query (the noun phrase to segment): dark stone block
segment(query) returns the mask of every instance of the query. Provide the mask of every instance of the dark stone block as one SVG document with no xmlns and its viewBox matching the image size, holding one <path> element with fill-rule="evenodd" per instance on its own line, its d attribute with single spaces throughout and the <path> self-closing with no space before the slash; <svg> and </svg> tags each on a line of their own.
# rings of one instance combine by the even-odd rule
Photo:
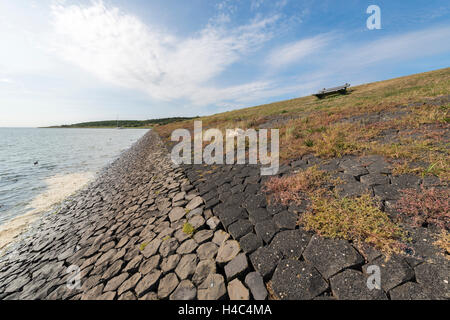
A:
<svg viewBox="0 0 450 320">
<path fill-rule="evenodd" d="M 282 211 L 284 212 L 279 213 L 274 216 L 273 220 L 278 229 L 283 230 L 290 229 L 292 230 L 296 228 L 298 218 L 297 215 L 287 211 Z"/>
<path fill-rule="evenodd" d="M 244 252 L 249 253 L 253 252 L 254 251 L 263 246 L 263 242 L 261 238 L 254 233 L 250 233 L 240 238 L 239 242 L 241 247 Z"/>
<path fill-rule="evenodd" d="M 237 277 L 239 277 L 246 272 L 248 268 L 248 264 L 246 254 L 242 253 L 238 255 L 225 266 L 224 269 L 227 279 L 227 281 L 230 281 Z"/>
<path fill-rule="evenodd" d="M 370 290 L 367 285 L 367 277 L 362 273 L 358 271 L 350 269 L 348 269 L 334 276 L 330 279 L 330 283 L 332 292 L 335 297 L 341 300 L 386 300 L 388 299 L 384 291 L 380 289 L 374 289 Z"/>
<path fill-rule="evenodd" d="M 270 213 L 264 208 L 258 208 L 256 209 L 249 209 L 248 211 L 249 219 L 253 224 L 257 224 L 259 222 L 272 219 L 272 217 Z"/>
<path fill-rule="evenodd" d="M 236 185 L 231 188 L 231 192 L 232 194 L 241 193 L 244 191 L 245 186 L 241 184 L 237 185 Z"/>
<path fill-rule="evenodd" d="M 391 171 L 391 166 L 386 162 L 383 160 L 379 160 L 367 165 L 366 169 L 367 168 L 370 174 L 391 174 L 392 170 Z"/>
<path fill-rule="evenodd" d="M 447 260 L 439 264 L 423 263 L 415 267 L 415 271 L 416 281 L 420 284 L 425 288 L 432 291 L 435 295 L 445 299 L 450 299 L 450 287 L 449 283 L 450 279 L 450 262 Z"/>
<path fill-rule="evenodd" d="M 245 282 L 247 286 L 250 290 L 255 300 L 264 300 L 266 299 L 268 294 L 263 279 L 259 273 L 257 272 L 250 272 L 245 278 Z"/>
<path fill-rule="evenodd" d="M 235 222 L 228 227 L 228 231 L 235 240 L 238 240 L 243 236 L 253 231 L 253 226 L 251 222 L 249 220 L 245 219 L 239 219 L 239 220 Z"/>
<path fill-rule="evenodd" d="M 259 184 L 248 184 L 245 189 L 245 193 L 248 194 L 255 194 L 259 192 L 260 191 L 260 187 Z"/>
<path fill-rule="evenodd" d="M 250 260 L 255 270 L 259 272 L 264 279 L 269 279 L 276 267 L 278 263 L 281 259 L 280 254 L 276 251 L 266 247 L 261 247 L 250 255 Z"/>
<path fill-rule="evenodd" d="M 405 175 L 393 176 L 391 179 L 392 184 L 397 190 L 413 188 L 417 189 L 421 183 L 421 179 L 417 176 L 412 174 L 403 174 Z"/>
<path fill-rule="evenodd" d="M 284 258 L 296 259 L 300 259 L 311 238 L 311 235 L 302 229 L 293 230 L 283 231 L 275 235 L 269 246 L 272 249 L 278 251 L 282 254 Z"/>
<path fill-rule="evenodd" d="M 309 300 L 319 295 L 328 289 L 328 284 L 314 267 L 307 262 L 287 259 L 280 262 L 277 267 L 272 278 L 272 288 L 278 297 L 283 300 Z"/>
<path fill-rule="evenodd" d="M 378 174 L 367 174 L 369 175 L 365 175 L 360 178 L 360 182 L 369 186 L 382 185 L 390 184 L 389 183 L 389 179 L 386 175 Z"/>
<path fill-rule="evenodd" d="M 420 284 L 412 282 L 407 282 L 389 291 L 390 296 L 391 300 L 435 300 L 440 299 L 430 290 L 425 288 Z"/>
<path fill-rule="evenodd" d="M 303 253 L 303 257 L 317 268 L 326 279 L 345 269 L 363 264 L 365 259 L 345 240 L 331 239 L 326 239 L 316 235 L 314 235 Z"/>
<path fill-rule="evenodd" d="M 336 188 L 338 192 L 341 197 L 348 197 L 361 196 L 366 193 L 369 192 L 369 187 L 359 182 L 351 182 L 353 183 L 348 183 L 341 185 L 337 186 Z"/>
<path fill-rule="evenodd" d="M 395 200 L 399 199 L 400 195 L 398 191 L 396 189 L 389 185 L 378 185 L 373 187 L 374 193 L 377 198 L 381 200 Z"/>
<path fill-rule="evenodd" d="M 220 210 L 219 214 L 219 218 L 220 218 L 222 223 L 226 228 L 231 224 L 235 222 L 239 219 L 244 219 L 248 218 L 247 214 L 245 210 L 239 207 L 235 206 L 230 206 Z"/>
<path fill-rule="evenodd" d="M 266 221 L 258 222 L 255 226 L 255 230 L 257 235 L 262 238 L 264 242 L 268 244 L 272 239 L 276 232 L 278 231 L 273 221 L 271 220 L 264 220 Z"/>
<path fill-rule="evenodd" d="M 251 195 L 247 197 L 243 203 L 243 206 L 249 210 L 264 207 L 266 207 L 266 199 L 264 195 L 260 194 L 255 194 L 257 195 Z"/>
<path fill-rule="evenodd" d="M 363 272 L 367 274 L 367 267 L 371 265 L 375 265 L 380 267 L 381 273 L 381 288 L 387 292 L 393 288 L 397 286 L 413 279 L 414 277 L 414 272 L 403 257 L 393 256 L 387 262 L 384 257 L 382 257 L 376 259 L 370 263 L 363 266 Z"/>
<path fill-rule="evenodd" d="M 367 169 L 361 166 L 353 166 L 355 167 L 351 167 L 344 170 L 344 173 L 347 174 L 351 175 L 355 177 L 359 177 L 365 175 L 369 173 Z"/>
<path fill-rule="evenodd" d="M 268 204 L 266 208 L 269 213 L 273 215 L 287 209 L 287 206 L 279 204 Z"/>
</svg>

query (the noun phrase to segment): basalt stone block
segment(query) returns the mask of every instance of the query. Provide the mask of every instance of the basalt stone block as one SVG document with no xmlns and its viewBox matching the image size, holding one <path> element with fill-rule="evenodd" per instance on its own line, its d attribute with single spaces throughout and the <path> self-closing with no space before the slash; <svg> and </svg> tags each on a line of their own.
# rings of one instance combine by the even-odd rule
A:
<svg viewBox="0 0 450 320">
<path fill-rule="evenodd" d="M 238 255 L 226 265 L 225 266 L 224 270 L 227 278 L 227 282 L 237 277 L 239 277 L 246 272 L 248 268 L 248 264 L 246 254 L 242 253 Z"/>
<path fill-rule="evenodd" d="M 242 283 L 239 279 L 235 279 L 229 283 L 227 287 L 228 293 L 230 300 L 249 300 L 250 296 L 249 291 Z"/>
<path fill-rule="evenodd" d="M 339 167 L 344 170 L 349 169 L 355 167 L 361 166 L 361 163 L 359 162 L 355 159 L 344 159 L 339 162 Z"/>
<path fill-rule="evenodd" d="M 190 275 L 194 274 L 197 264 L 197 256 L 194 254 L 183 255 L 178 265 L 175 270 L 175 272 L 181 280 L 187 279 Z"/>
<path fill-rule="evenodd" d="M 375 196 L 376 197 L 381 200 L 396 200 L 400 198 L 400 195 L 398 191 L 393 187 L 389 185 L 377 185 L 373 187 L 373 188 Z"/>
<path fill-rule="evenodd" d="M 142 296 L 146 293 L 156 288 L 157 281 L 158 281 L 161 275 L 161 271 L 157 270 L 154 271 L 148 274 L 140 280 L 135 289 L 135 291 L 138 297 Z"/>
<path fill-rule="evenodd" d="M 198 288 L 198 293 L 197 298 L 200 300 L 218 300 L 224 297 L 226 293 L 225 281 L 222 275 L 218 274 L 210 274 L 202 284 Z"/>
<path fill-rule="evenodd" d="M 283 230 L 290 229 L 292 230 L 296 228 L 298 218 L 297 215 L 287 211 L 282 211 L 284 212 L 279 213 L 274 216 L 273 221 L 279 230 Z"/>
<path fill-rule="evenodd" d="M 266 209 L 269 214 L 273 215 L 287 209 L 287 206 L 279 204 L 274 204 L 272 203 L 267 205 Z M 249 212 L 250 214 L 250 211 Z"/>
<path fill-rule="evenodd" d="M 426 262 L 419 265 L 414 268 L 415 271 L 416 281 L 424 287 L 432 291 L 436 295 L 442 298 L 450 299 L 450 287 L 449 283 L 450 279 L 450 264 L 448 260 L 446 260 L 438 264 L 434 264 Z"/>
<path fill-rule="evenodd" d="M 334 276 L 330 279 L 330 283 L 332 292 L 335 297 L 340 300 L 387 300 L 388 298 L 383 290 L 374 288 L 375 289 L 370 290 L 367 285 L 367 277 L 362 273 L 356 270 L 348 269 Z"/>
<path fill-rule="evenodd" d="M 238 240 L 243 236 L 253 231 L 253 226 L 249 220 L 245 219 L 239 219 L 239 220 L 235 222 L 228 227 L 228 231 L 235 240 Z"/>
<path fill-rule="evenodd" d="M 319 295 L 328 289 L 328 283 L 324 280 L 319 272 L 309 263 L 302 261 L 288 259 L 286 260 L 282 260 L 277 266 L 272 278 L 272 288 L 278 297 L 283 300 L 309 300 Z"/>
<path fill-rule="evenodd" d="M 175 289 L 178 285 L 179 281 L 176 274 L 174 273 L 169 273 L 163 278 L 159 281 L 158 292 L 158 298 L 163 299 L 169 296 Z"/>
<path fill-rule="evenodd" d="M 365 175 L 360 178 L 360 182 L 367 185 L 371 186 L 380 185 L 384 185 L 389 184 L 389 179 L 386 175 L 380 174 L 367 174 L 369 175 Z"/>
<path fill-rule="evenodd" d="M 270 243 L 271 240 L 278 230 L 278 229 L 272 220 L 266 220 L 261 222 L 260 222 L 255 225 L 255 229 L 256 233 L 266 244 Z"/>
<path fill-rule="evenodd" d="M 245 193 L 239 193 L 235 194 L 230 194 L 232 195 L 226 198 L 222 198 L 220 199 L 228 204 L 226 205 L 240 206 L 245 200 L 247 196 L 246 197 Z"/>
<path fill-rule="evenodd" d="M 303 253 L 304 258 L 318 269 L 323 276 L 327 279 L 344 269 L 360 265 L 364 263 L 364 259 L 346 240 L 326 239 L 316 235 L 314 235 Z"/>
<path fill-rule="evenodd" d="M 351 175 L 344 173 L 340 172 L 335 175 L 333 175 L 344 183 L 355 183 L 357 181 L 355 177 Z"/>
<path fill-rule="evenodd" d="M 403 174 L 405 175 L 393 176 L 392 175 L 391 181 L 393 186 L 397 189 L 399 189 L 418 188 L 421 183 L 421 181 L 420 177 L 412 174 Z"/>
<path fill-rule="evenodd" d="M 250 290 L 254 299 L 257 300 L 264 300 L 266 299 L 268 294 L 262 277 L 258 272 L 250 272 L 245 278 L 245 282 L 247 286 Z"/>
<path fill-rule="evenodd" d="M 169 299 L 172 300 L 191 300 L 195 299 L 197 292 L 197 290 L 191 281 L 187 280 L 184 280 L 180 282 L 178 286 L 175 290 L 170 296 Z"/>
<path fill-rule="evenodd" d="M 241 184 L 237 184 L 239 185 L 236 185 L 231 188 L 231 192 L 232 194 L 241 193 L 244 191 L 245 187 L 245 186 Z"/>
<path fill-rule="evenodd" d="M 383 290 L 387 292 L 393 288 L 408 281 L 411 281 L 414 277 L 414 271 L 402 257 L 394 256 L 387 261 L 382 257 L 376 259 L 370 263 L 363 266 L 363 272 L 367 274 L 367 268 L 371 265 L 375 265 L 379 267 L 381 272 L 381 286 Z"/>
<path fill-rule="evenodd" d="M 389 291 L 390 296 L 391 300 L 436 300 L 440 298 L 434 294 L 434 291 L 424 287 L 420 284 L 412 282 L 407 282 Z"/>
<path fill-rule="evenodd" d="M 255 194 L 259 192 L 260 190 L 260 185 L 258 184 L 248 184 L 245 189 L 245 193 L 248 194 Z"/>
<path fill-rule="evenodd" d="M 240 238 L 239 242 L 241 247 L 244 252 L 249 253 L 253 252 L 254 251 L 263 246 L 263 242 L 261 238 L 254 233 L 250 233 Z"/>
<path fill-rule="evenodd" d="M 223 242 L 219 248 L 218 251 L 216 258 L 216 262 L 221 265 L 226 263 L 230 261 L 236 257 L 240 250 L 240 247 L 239 243 L 235 240 L 228 240 L 224 242 Z"/>
<path fill-rule="evenodd" d="M 255 195 L 251 195 L 246 198 L 243 204 L 244 207 L 251 210 L 252 209 L 260 208 L 262 207 L 266 207 L 267 204 L 265 196 L 261 194 L 257 194 Z"/>
<path fill-rule="evenodd" d="M 272 215 L 264 208 L 258 208 L 256 209 L 252 209 L 248 210 L 248 214 L 250 222 L 254 224 L 256 224 L 259 222 L 272 219 Z"/>
<path fill-rule="evenodd" d="M 214 259 L 218 251 L 218 246 L 212 242 L 206 242 L 208 243 L 204 243 L 198 247 L 197 251 L 196 251 L 198 256 L 200 260 L 209 259 Z"/>
<path fill-rule="evenodd" d="M 245 219 L 248 217 L 246 212 L 245 209 L 235 206 L 231 206 L 224 209 L 219 213 L 219 217 L 222 223 L 226 228 L 233 223 L 240 219 Z"/>
<path fill-rule="evenodd" d="M 267 247 L 261 247 L 250 255 L 250 260 L 255 270 L 259 272 L 264 279 L 269 279 L 276 267 L 281 258 L 280 254 L 276 251 Z"/>
<path fill-rule="evenodd" d="M 214 198 L 209 200 L 205 203 L 205 209 L 209 209 L 214 207 L 215 206 L 220 203 L 219 199 L 218 198 Z"/>
<path fill-rule="evenodd" d="M 201 284 L 208 276 L 209 274 L 213 274 L 216 273 L 216 264 L 214 260 L 209 259 L 207 260 L 203 260 L 199 262 L 192 277 L 192 281 L 197 285 Z"/>
<path fill-rule="evenodd" d="M 354 167 L 346 168 L 344 171 L 345 174 L 347 174 L 351 175 L 355 177 L 360 177 L 369 173 L 367 169 L 365 167 L 359 166 L 352 166 Z"/>
<path fill-rule="evenodd" d="M 302 229 L 294 230 L 283 231 L 275 235 L 269 246 L 272 249 L 277 251 L 281 253 L 284 258 L 295 259 L 300 259 L 304 251 L 311 239 L 311 234 L 310 234 Z"/>
<path fill-rule="evenodd" d="M 390 164 L 382 160 L 378 160 L 366 166 L 370 174 L 391 174 L 392 172 Z"/>
<path fill-rule="evenodd" d="M 336 189 L 341 197 L 350 197 L 361 196 L 366 193 L 370 191 L 369 190 L 368 186 L 359 182 L 350 182 L 352 183 L 348 183 L 341 185 L 337 186 Z"/>
</svg>

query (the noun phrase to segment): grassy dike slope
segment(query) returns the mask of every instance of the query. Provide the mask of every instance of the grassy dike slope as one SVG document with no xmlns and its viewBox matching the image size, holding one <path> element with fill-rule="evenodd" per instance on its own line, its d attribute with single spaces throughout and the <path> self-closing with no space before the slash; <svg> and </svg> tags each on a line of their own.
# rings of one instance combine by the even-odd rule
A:
<svg viewBox="0 0 450 320">
<path fill-rule="evenodd" d="M 377 154 L 385 156 L 392 160 L 396 173 L 412 172 L 417 173 L 432 174 L 449 179 L 449 148 L 443 136 L 448 136 L 449 118 L 450 68 L 430 72 L 352 87 L 348 95 L 331 97 L 321 100 L 313 96 L 308 96 L 249 108 L 241 109 L 199 118 L 203 123 L 203 129 L 212 128 L 276 128 L 280 129 L 280 155 L 283 160 L 294 159 L 306 154 L 312 154 L 325 158 L 338 157 L 351 154 Z M 193 119 L 159 126 L 155 129 L 164 139 L 169 140 L 171 132 L 177 128 L 193 128 Z"/>
<path fill-rule="evenodd" d="M 278 176 L 261 180 L 261 192 L 266 194 L 268 203 L 277 203 L 287 207 L 309 205 L 303 213 L 298 212 L 298 224 L 325 237 L 344 239 L 358 243 L 368 243 L 387 254 L 411 251 L 409 237 L 405 229 L 415 226 L 430 229 L 446 257 L 450 250 L 450 237 L 448 231 L 450 225 L 449 200 L 449 146 L 450 68 L 352 87 L 348 95 L 337 95 L 321 100 L 310 96 L 227 112 L 201 118 L 204 130 L 208 128 L 230 129 L 237 128 L 276 128 L 280 130 L 280 154 L 282 165 Z M 193 129 L 192 120 L 156 127 L 157 131 L 166 141 L 170 141 L 170 133 L 177 128 Z M 214 181 L 216 169 L 212 167 L 200 174 L 202 179 Z M 374 161 L 377 168 L 375 174 L 368 174 L 368 164 Z"/>
</svg>

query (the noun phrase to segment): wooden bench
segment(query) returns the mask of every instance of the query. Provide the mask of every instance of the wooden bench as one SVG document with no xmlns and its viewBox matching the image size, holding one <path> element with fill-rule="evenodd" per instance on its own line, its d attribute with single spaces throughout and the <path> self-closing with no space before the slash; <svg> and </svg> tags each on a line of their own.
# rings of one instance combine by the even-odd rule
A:
<svg viewBox="0 0 450 320">
<path fill-rule="evenodd" d="M 326 89 L 326 88 L 323 89 L 318 92 L 319 93 L 313 94 L 320 99 L 328 95 L 339 93 L 340 94 L 346 94 L 347 92 L 347 88 L 350 87 L 350 84 L 346 83 L 345 85 L 331 88 Z"/>
</svg>

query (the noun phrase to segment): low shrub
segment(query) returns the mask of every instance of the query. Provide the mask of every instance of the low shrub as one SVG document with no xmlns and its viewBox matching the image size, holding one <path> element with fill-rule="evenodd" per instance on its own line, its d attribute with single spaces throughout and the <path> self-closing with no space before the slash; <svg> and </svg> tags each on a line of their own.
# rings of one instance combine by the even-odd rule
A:
<svg viewBox="0 0 450 320">
<path fill-rule="evenodd" d="M 389 218 L 387 214 L 378 208 L 369 195 L 364 195 L 360 198 L 312 197 L 309 210 L 301 217 L 301 222 L 307 230 L 313 230 L 320 235 L 330 238 L 339 238 L 372 245 L 386 254 L 396 253 L 401 252 L 404 247 L 401 241 L 406 239 L 405 232 L 395 223 Z"/>
<path fill-rule="evenodd" d="M 396 210 L 401 214 L 412 218 L 415 225 L 420 226 L 425 226 L 429 224 L 434 224 L 443 229 L 448 230 L 450 226 L 450 191 L 448 188 L 444 189 L 429 188 L 431 189 L 422 188 L 418 190 L 414 189 L 408 189 L 402 190 L 403 195 L 396 205 Z"/>
<path fill-rule="evenodd" d="M 284 205 L 294 202 L 300 204 L 302 200 L 302 193 L 309 193 L 313 192 L 324 193 L 324 186 L 329 179 L 329 175 L 326 171 L 320 170 L 315 165 L 291 176 L 285 177 L 275 177 L 268 180 L 263 187 L 263 191 L 271 195 L 270 200 L 276 203 L 280 203 Z"/>
</svg>

